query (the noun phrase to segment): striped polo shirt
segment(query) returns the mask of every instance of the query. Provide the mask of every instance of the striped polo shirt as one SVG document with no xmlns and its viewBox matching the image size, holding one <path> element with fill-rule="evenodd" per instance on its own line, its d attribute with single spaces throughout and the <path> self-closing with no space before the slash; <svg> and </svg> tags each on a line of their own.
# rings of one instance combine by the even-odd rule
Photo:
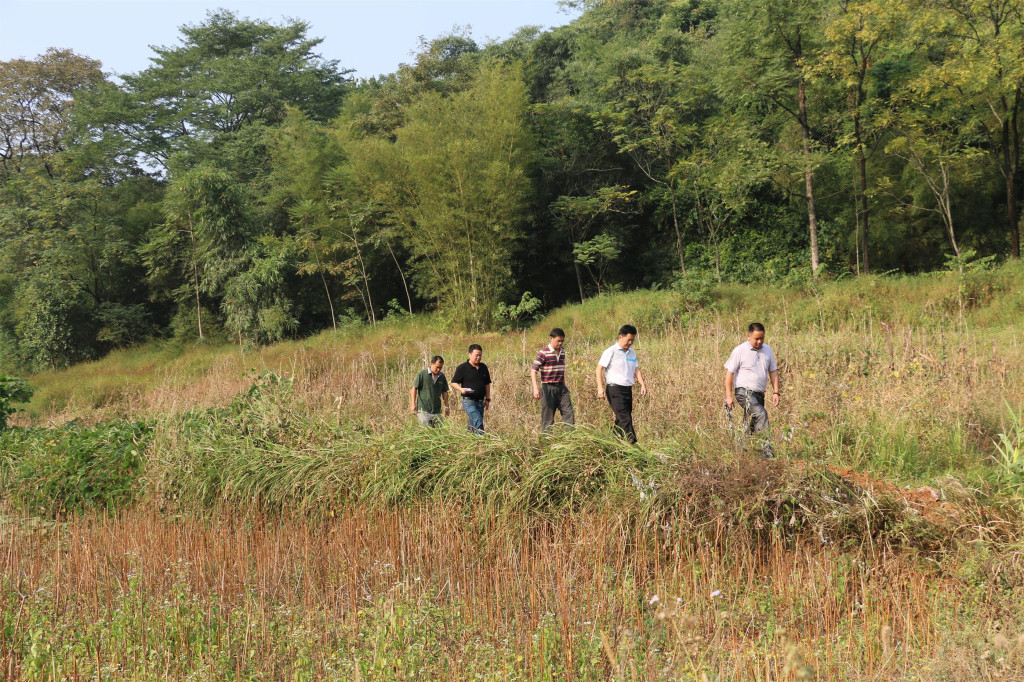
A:
<svg viewBox="0 0 1024 682">
<path fill-rule="evenodd" d="M 564 347 L 557 352 L 551 349 L 550 344 L 544 348 L 539 350 L 536 358 L 533 364 L 532 369 L 539 372 L 540 379 L 542 383 L 560 383 L 564 381 L 565 371 L 565 352 Z"/>
</svg>

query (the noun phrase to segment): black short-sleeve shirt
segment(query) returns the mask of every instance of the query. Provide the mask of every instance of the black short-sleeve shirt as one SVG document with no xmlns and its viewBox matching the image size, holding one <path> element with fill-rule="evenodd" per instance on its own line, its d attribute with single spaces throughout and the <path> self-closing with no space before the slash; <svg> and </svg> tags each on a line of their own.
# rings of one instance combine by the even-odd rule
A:
<svg viewBox="0 0 1024 682">
<path fill-rule="evenodd" d="M 492 383 L 487 366 L 481 362 L 476 368 L 467 361 L 457 367 L 451 379 L 451 383 L 457 383 L 466 389 L 471 389 L 463 394 L 463 397 L 475 400 L 483 400 L 486 396 L 486 386 Z"/>
</svg>

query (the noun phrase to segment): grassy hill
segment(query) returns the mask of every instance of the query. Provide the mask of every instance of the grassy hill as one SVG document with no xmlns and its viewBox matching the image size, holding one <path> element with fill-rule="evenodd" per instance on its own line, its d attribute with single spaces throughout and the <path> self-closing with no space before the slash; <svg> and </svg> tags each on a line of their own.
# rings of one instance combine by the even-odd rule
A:
<svg viewBox="0 0 1024 682">
<path fill-rule="evenodd" d="M 1019 317 L 1024 304 L 1024 269 L 1010 264 L 997 270 L 914 277 L 868 277 L 801 288 L 751 288 L 694 282 L 679 290 L 611 294 L 552 311 L 528 330 L 474 335 L 452 332 L 430 317 L 404 317 L 259 349 L 167 343 L 116 353 L 100 361 L 30 378 L 38 393 L 16 428 L 1 435 L 0 667 L 11 679 L 40 669 L 91 676 L 116 670 L 125 680 L 188 677 L 587 679 L 1003 679 L 1024 662 L 1024 568 L 1022 549 Z M 762 321 L 781 363 L 783 403 L 770 411 L 779 460 L 764 462 L 732 440 L 722 408 L 722 363 L 753 320 Z M 410 380 L 432 354 L 442 354 L 452 372 L 470 342 L 481 343 L 495 382 L 485 438 L 470 437 L 459 412 L 436 432 L 420 429 L 407 409 Z M 652 391 L 635 409 L 641 446 L 631 448 L 609 435 L 610 411 L 594 394 L 593 364 L 626 321 L 640 328 L 636 347 Z M 552 325 L 567 330 L 568 378 L 581 428 L 538 441 L 539 409 L 529 394 L 528 366 Z"/>
</svg>

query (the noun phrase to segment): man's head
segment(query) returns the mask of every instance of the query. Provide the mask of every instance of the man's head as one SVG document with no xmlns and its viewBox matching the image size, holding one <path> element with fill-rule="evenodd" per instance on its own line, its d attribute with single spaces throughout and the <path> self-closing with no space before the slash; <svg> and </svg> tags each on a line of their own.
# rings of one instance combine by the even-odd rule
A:
<svg viewBox="0 0 1024 682">
<path fill-rule="evenodd" d="M 468 349 L 468 359 L 471 365 L 475 366 L 480 363 L 482 356 L 482 347 L 478 344 L 471 344 Z"/>
<path fill-rule="evenodd" d="M 618 345 L 625 350 L 630 348 L 634 342 L 638 330 L 632 325 L 627 324 L 620 327 L 618 335 Z"/>
<path fill-rule="evenodd" d="M 435 375 L 442 370 L 444 364 L 444 360 L 442 356 L 436 355 L 431 359 L 430 366 L 430 371 Z"/>
<path fill-rule="evenodd" d="M 560 328 L 553 328 L 549 335 L 550 340 L 549 343 L 551 350 L 558 351 L 562 346 L 565 339 L 565 332 Z"/>
<path fill-rule="evenodd" d="M 749 325 L 747 337 L 749 343 L 753 349 L 758 350 L 763 346 L 765 338 L 765 328 L 762 323 L 754 322 Z"/>
</svg>

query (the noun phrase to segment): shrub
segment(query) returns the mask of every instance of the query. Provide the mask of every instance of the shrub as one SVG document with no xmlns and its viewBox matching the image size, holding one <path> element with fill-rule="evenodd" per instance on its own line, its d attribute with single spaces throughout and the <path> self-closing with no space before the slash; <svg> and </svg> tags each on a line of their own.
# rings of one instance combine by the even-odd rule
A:
<svg viewBox="0 0 1024 682">
<path fill-rule="evenodd" d="M 55 517 L 71 512 L 89 510 L 115 510 L 125 507 L 135 499 L 140 488 L 139 482 L 144 444 L 151 430 L 149 424 L 126 422 L 111 422 L 89 427 L 81 427 L 74 424 L 58 429 L 9 430 L 0 440 L 0 454 L 6 461 L 6 483 L 13 505 L 35 515 Z"/>
<path fill-rule="evenodd" d="M 0 375 L 0 430 L 4 430 L 7 426 L 7 418 L 20 409 L 14 407 L 14 403 L 25 403 L 33 396 L 33 390 L 26 380 L 18 378 Z"/>
</svg>

